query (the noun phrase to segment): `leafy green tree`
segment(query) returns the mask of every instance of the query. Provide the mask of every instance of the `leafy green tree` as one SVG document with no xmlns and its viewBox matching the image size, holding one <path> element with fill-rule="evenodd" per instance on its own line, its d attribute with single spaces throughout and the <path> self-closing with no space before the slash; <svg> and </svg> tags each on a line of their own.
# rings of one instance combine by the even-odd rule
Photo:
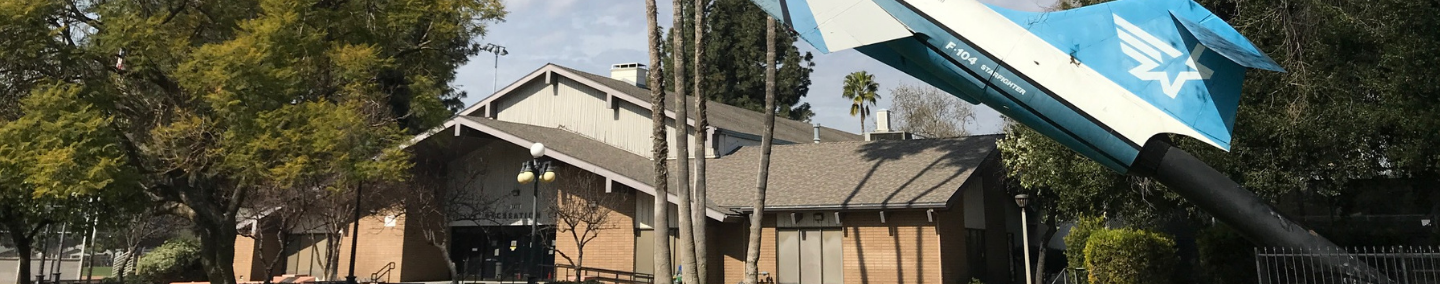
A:
<svg viewBox="0 0 1440 284">
<path fill-rule="evenodd" d="M 864 128 L 866 116 L 870 114 L 870 106 L 875 104 L 880 97 L 877 92 L 879 88 L 879 84 L 874 80 L 874 76 L 864 71 L 859 71 L 847 75 L 844 80 L 842 97 L 852 102 L 849 113 L 852 117 L 858 115 L 860 118 L 860 132 L 865 133 Z"/>
<path fill-rule="evenodd" d="M 199 243 L 201 264 L 212 283 L 234 283 L 232 267 L 237 212 L 250 196 L 300 187 L 348 190 L 365 180 L 400 180 L 410 165 L 408 155 L 398 147 L 412 134 L 428 129 L 452 114 L 462 94 L 449 87 L 457 68 L 479 49 L 474 40 L 484 34 L 488 24 L 506 15 L 499 0 L 383 1 L 322 0 L 305 2 L 288 0 L 194 1 L 79 1 L 21 0 L 0 3 L 5 43 L 20 50 L 0 52 L 0 80 L 19 83 L 4 87 L 5 97 L 28 96 L 44 81 L 82 82 L 86 90 L 78 94 L 105 117 L 106 145 L 122 154 L 115 162 L 133 170 L 137 177 L 132 185 L 142 188 L 161 207 L 192 222 Z M 79 138 L 42 133 L 24 138 L 53 137 L 67 143 L 79 143 Z"/>
<path fill-rule="evenodd" d="M 750 1 L 722 0 L 718 1 L 705 1 L 702 19 L 704 23 L 701 28 L 710 36 L 702 37 L 701 67 L 695 70 L 702 76 L 703 94 L 711 100 L 764 113 L 765 21 L 769 16 Z M 780 116 L 796 120 L 809 120 L 814 114 L 809 104 L 799 102 L 808 93 L 811 82 L 810 75 L 814 67 L 812 53 L 801 53 L 794 43 L 800 38 L 792 31 L 782 29 L 777 36 L 781 46 L 776 55 L 779 62 L 776 103 Z M 694 57 L 694 35 L 687 32 L 695 30 L 693 17 L 687 17 L 678 27 L 686 43 L 680 52 L 684 58 Z M 662 45 L 662 63 L 659 68 L 667 78 L 673 78 L 668 64 L 673 64 L 674 49 L 670 41 Z M 680 4 L 688 15 L 694 15 L 695 2 L 686 1 Z M 666 34 L 670 37 L 677 33 L 672 26 Z"/>
<path fill-rule="evenodd" d="M 106 216 L 116 206 L 96 206 L 96 197 L 111 203 L 124 204 L 122 199 L 133 196 L 130 185 L 134 178 L 131 169 L 126 166 L 122 150 L 115 145 L 117 136 L 109 126 L 112 120 L 90 103 L 80 99 L 81 94 L 90 91 L 78 84 L 41 83 L 14 110 L 20 117 L 13 120 L 0 120 L 0 226 L 19 253 L 19 271 L 30 271 L 31 253 L 36 236 L 46 227 L 61 224 L 73 224 L 71 228 L 88 227 L 91 222 L 80 221 L 86 216 Z M 17 283 L 27 284 L 31 281 L 29 273 L 18 273 Z"/>
</svg>

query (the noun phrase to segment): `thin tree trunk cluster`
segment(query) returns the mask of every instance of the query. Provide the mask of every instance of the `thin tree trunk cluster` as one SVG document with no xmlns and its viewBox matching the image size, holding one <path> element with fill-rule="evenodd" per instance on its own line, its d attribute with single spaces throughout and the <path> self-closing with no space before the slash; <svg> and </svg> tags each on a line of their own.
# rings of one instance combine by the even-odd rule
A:
<svg viewBox="0 0 1440 284">
<path fill-rule="evenodd" d="M 758 263 L 760 251 L 761 232 L 768 181 L 768 176 L 775 119 L 775 85 L 776 67 L 775 62 L 776 22 L 773 17 L 768 17 L 766 29 L 766 60 L 767 66 L 765 71 L 766 81 L 766 105 L 765 128 L 761 142 L 761 158 L 759 163 L 756 187 L 756 196 L 750 218 L 749 237 L 745 264 L 744 279 L 745 283 L 752 284 L 758 282 Z"/>
<path fill-rule="evenodd" d="M 706 160 L 706 153 L 705 142 L 708 138 L 706 115 L 706 98 L 702 91 L 702 59 L 704 26 L 705 0 L 695 0 L 694 41 L 693 91 L 696 102 L 696 127 L 694 133 L 696 138 L 694 146 L 696 150 L 694 190 L 692 194 L 692 202 L 699 207 L 690 212 L 692 216 L 695 264 L 695 270 L 699 284 L 708 282 L 707 249 L 706 226 L 707 222 L 706 215 L 707 201 L 705 180 Z"/>
<path fill-rule="evenodd" d="M 655 174 L 654 184 L 655 190 L 653 201 L 653 228 L 655 233 L 653 242 L 654 260 L 654 280 L 659 281 L 670 281 L 671 277 L 670 253 L 669 249 L 668 190 L 668 180 L 666 162 L 668 154 L 666 137 L 665 114 L 664 110 L 665 102 L 664 87 L 661 72 L 648 72 L 648 82 L 652 98 L 652 158 Z M 648 42 L 650 61 L 650 66 L 659 66 L 661 62 L 659 53 L 661 40 L 658 25 L 656 0 L 646 0 L 646 7 Z"/>
</svg>

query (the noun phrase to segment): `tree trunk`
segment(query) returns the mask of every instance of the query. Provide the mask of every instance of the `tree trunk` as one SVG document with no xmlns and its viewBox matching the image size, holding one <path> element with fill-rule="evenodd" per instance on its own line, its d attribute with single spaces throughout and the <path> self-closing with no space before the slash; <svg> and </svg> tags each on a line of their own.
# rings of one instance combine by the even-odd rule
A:
<svg viewBox="0 0 1440 284">
<path fill-rule="evenodd" d="M 863 109 L 863 101 L 862 104 L 862 110 L 860 114 L 860 134 L 864 136 L 865 131 L 864 130 L 864 123 L 866 119 L 866 116 Z"/>
<path fill-rule="evenodd" d="M 775 83 L 776 68 L 775 61 L 776 23 L 774 17 L 767 17 L 766 38 L 766 67 L 765 74 L 766 78 L 765 87 L 766 91 L 765 128 L 761 142 L 761 157 L 756 188 L 756 198 L 750 218 L 749 238 L 745 264 L 744 281 L 749 284 L 758 283 L 758 263 L 760 251 L 761 233 L 767 187 L 769 166 L 775 119 Z"/>
<path fill-rule="evenodd" d="M 132 273 L 131 271 L 132 265 L 132 260 L 137 249 L 134 245 L 128 245 L 115 262 L 114 268 L 112 274 L 116 276 L 120 281 L 121 283 L 125 283 L 125 277 Z"/>
<path fill-rule="evenodd" d="M 652 158 L 655 174 L 654 186 L 655 192 L 653 200 L 654 232 L 654 272 L 655 281 L 671 282 L 671 271 L 669 246 L 668 193 L 668 180 L 666 162 L 668 156 L 664 110 L 665 102 L 661 72 L 650 72 L 648 82 L 652 97 L 651 117 L 653 130 L 652 137 Z M 646 7 L 649 53 L 651 66 L 658 67 L 661 61 L 659 52 L 660 40 L 657 15 L 656 0 L 646 0 Z"/>
<path fill-rule="evenodd" d="M 582 275 L 582 271 L 578 268 L 583 267 L 583 258 L 584 252 L 583 245 L 577 243 L 577 255 L 575 267 L 576 268 L 572 270 L 575 272 L 575 282 L 583 282 Z"/>
<path fill-rule="evenodd" d="M 685 33 L 680 29 L 685 21 L 683 0 L 673 0 L 673 26 L 676 32 L 672 33 L 672 46 L 676 47 L 672 66 L 675 81 L 671 84 L 674 88 L 678 100 L 675 104 L 675 142 L 677 171 L 676 175 L 677 185 L 675 192 L 679 200 L 678 205 L 679 238 L 677 248 L 681 263 L 681 272 L 683 283 L 691 284 L 698 283 L 697 275 L 695 270 L 696 263 L 693 225 L 693 221 L 690 217 L 695 209 L 691 202 L 690 182 L 689 153 L 688 101 L 685 68 L 687 59 L 683 56 L 683 50 Z"/>
<path fill-rule="evenodd" d="M 210 283 L 215 284 L 235 284 L 236 280 L 233 272 L 234 244 L 238 233 L 233 222 L 217 222 L 202 217 L 195 219 L 194 225 L 200 244 L 201 262 Z"/>
<path fill-rule="evenodd" d="M 19 260 L 17 267 L 17 274 L 16 283 L 21 284 L 30 284 L 32 281 L 31 276 L 32 272 L 31 264 L 31 260 L 32 243 L 33 239 L 29 236 L 25 236 L 25 230 L 21 229 L 12 228 L 8 228 L 9 230 L 8 234 L 15 247 Z"/>
<path fill-rule="evenodd" d="M 695 270 L 698 281 L 693 284 L 703 284 L 708 281 L 707 274 L 708 270 L 707 263 L 708 254 L 707 249 L 706 220 L 707 201 L 705 179 L 706 153 L 705 142 L 708 138 L 706 115 L 706 103 L 707 99 L 702 92 L 702 50 L 705 7 L 705 0 L 695 0 L 695 24 L 694 46 L 693 91 L 696 103 L 695 147 L 696 151 L 694 187 L 692 193 L 692 200 L 695 206 L 700 207 L 692 212 L 692 219 L 695 262 Z"/>
<path fill-rule="evenodd" d="M 1038 260 L 1036 261 L 1034 275 L 1035 283 L 1044 283 L 1046 256 L 1048 249 L 1046 245 L 1050 239 L 1054 237 L 1055 232 L 1054 228 L 1058 228 L 1051 224 L 1046 224 L 1040 223 L 1052 229 L 1049 229 L 1044 233 L 1042 238 L 1038 239 L 1039 243 L 1039 247 L 1037 251 Z"/>
<path fill-rule="evenodd" d="M 451 280 L 450 282 L 453 284 L 460 284 L 460 279 L 456 265 L 453 259 L 450 251 L 448 247 L 443 247 L 437 246 L 447 266 Z M 378 278 L 373 280 L 377 282 L 381 282 Z"/>
</svg>

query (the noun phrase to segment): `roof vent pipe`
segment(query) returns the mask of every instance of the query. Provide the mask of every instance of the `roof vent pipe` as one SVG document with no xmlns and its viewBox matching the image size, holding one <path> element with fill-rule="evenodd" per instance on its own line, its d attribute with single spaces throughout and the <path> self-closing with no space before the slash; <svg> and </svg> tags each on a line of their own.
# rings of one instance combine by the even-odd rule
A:
<svg viewBox="0 0 1440 284">
<path fill-rule="evenodd" d="M 820 143 L 820 125 L 819 123 L 815 123 L 814 125 L 813 123 L 813 142 L 816 143 Z"/>
</svg>

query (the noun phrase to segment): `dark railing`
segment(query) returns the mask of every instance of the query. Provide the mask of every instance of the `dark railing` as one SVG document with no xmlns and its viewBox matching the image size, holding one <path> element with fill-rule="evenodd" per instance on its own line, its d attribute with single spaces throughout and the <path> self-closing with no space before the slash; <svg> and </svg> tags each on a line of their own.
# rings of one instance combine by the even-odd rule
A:
<svg viewBox="0 0 1440 284">
<path fill-rule="evenodd" d="M 1057 274 L 1046 283 L 1053 284 L 1088 284 L 1089 282 L 1087 269 L 1083 268 L 1066 268 Z"/>
<path fill-rule="evenodd" d="M 568 280 L 581 281 L 591 279 L 604 283 L 628 283 L 645 284 L 654 283 L 654 274 L 637 273 L 629 271 L 625 271 L 573 266 L 561 264 L 554 265 L 554 278 L 558 280 Z M 581 279 L 569 279 L 576 275 L 578 270 Z"/>
<path fill-rule="evenodd" d="M 1270 247 L 1256 248 L 1256 267 L 1260 284 L 1323 283 L 1393 283 L 1400 284 L 1423 283 L 1440 283 L 1440 247 L 1428 246 L 1424 247 L 1405 246 L 1401 247 L 1363 247 L 1340 249 L 1311 249 Z"/>
<path fill-rule="evenodd" d="M 396 266 L 396 262 L 390 262 L 384 266 L 376 272 L 372 273 L 370 278 L 372 282 L 381 283 L 388 283 L 390 279 L 390 273 Z M 380 277 L 385 277 L 385 281 L 380 281 Z"/>
</svg>

